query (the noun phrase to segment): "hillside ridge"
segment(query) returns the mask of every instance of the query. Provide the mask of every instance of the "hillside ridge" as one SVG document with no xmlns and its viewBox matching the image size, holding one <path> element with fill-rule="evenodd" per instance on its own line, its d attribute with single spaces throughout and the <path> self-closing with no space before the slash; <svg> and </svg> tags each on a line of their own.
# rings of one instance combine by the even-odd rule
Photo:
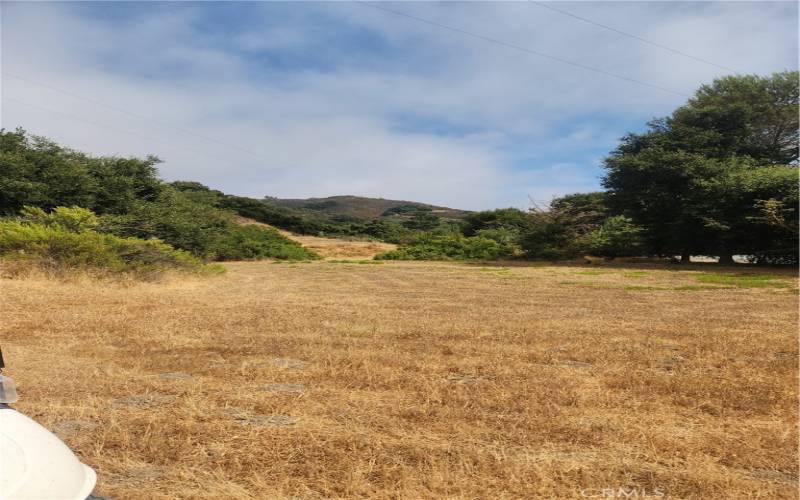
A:
<svg viewBox="0 0 800 500">
<path fill-rule="evenodd" d="M 399 200 L 351 195 L 336 195 L 327 197 L 293 198 L 287 198 L 267 197 L 269 201 L 279 206 L 335 216 L 342 216 L 363 219 L 370 219 L 395 216 L 416 211 L 429 211 L 444 219 L 463 219 L 470 211 L 406 200 Z"/>
</svg>

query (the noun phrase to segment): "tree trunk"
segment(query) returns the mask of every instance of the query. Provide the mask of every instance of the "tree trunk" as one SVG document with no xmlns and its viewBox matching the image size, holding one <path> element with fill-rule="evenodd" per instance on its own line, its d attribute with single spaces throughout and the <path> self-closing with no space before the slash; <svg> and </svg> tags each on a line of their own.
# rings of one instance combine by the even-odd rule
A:
<svg viewBox="0 0 800 500">
<path fill-rule="evenodd" d="M 734 264 L 733 255 L 731 254 L 724 254 L 719 257 L 718 263 L 722 265 L 732 265 Z"/>
<path fill-rule="evenodd" d="M 691 262 L 690 259 L 690 254 L 688 253 L 682 253 L 681 255 L 680 262 L 683 264 L 687 264 Z"/>
</svg>

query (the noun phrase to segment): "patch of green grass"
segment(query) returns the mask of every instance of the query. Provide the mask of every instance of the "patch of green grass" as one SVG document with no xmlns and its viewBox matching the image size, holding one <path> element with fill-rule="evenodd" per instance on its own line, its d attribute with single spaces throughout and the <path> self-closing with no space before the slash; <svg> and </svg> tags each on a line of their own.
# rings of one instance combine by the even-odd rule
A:
<svg viewBox="0 0 800 500">
<path fill-rule="evenodd" d="M 710 290 L 723 290 L 735 288 L 736 287 L 727 286 L 703 285 L 683 285 L 672 288 L 673 290 L 684 291 Z"/>
<path fill-rule="evenodd" d="M 787 282 L 776 275 L 764 274 L 765 275 L 747 274 L 740 274 L 736 275 L 715 273 L 698 274 L 695 278 L 698 282 L 705 283 L 722 285 L 730 287 L 747 288 L 785 288 L 789 286 Z"/>
<path fill-rule="evenodd" d="M 628 272 L 624 273 L 624 276 L 630 278 L 639 278 L 646 277 L 651 275 L 651 273 L 644 271 L 630 271 L 632 272 Z"/>
<path fill-rule="evenodd" d="M 510 268 L 502 267 L 482 267 L 477 269 L 482 272 L 488 272 L 494 274 L 495 276 L 507 278 L 512 276 L 512 272 Z"/>
<path fill-rule="evenodd" d="M 670 290 L 670 288 L 651 286 L 629 285 L 624 287 L 625 290 L 636 291 L 647 291 L 666 290 Z"/>
<path fill-rule="evenodd" d="M 381 265 L 385 262 L 381 261 L 369 260 L 357 260 L 335 259 L 330 260 L 326 260 L 322 262 L 329 264 L 343 264 L 364 265 Z"/>
<path fill-rule="evenodd" d="M 566 285 L 570 285 L 577 286 L 585 288 L 604 289 L 612 289 L 616 287 L 601 283 L 587 282 L 567 281 L 563 281 L 558 284 Z"/>
</svg>

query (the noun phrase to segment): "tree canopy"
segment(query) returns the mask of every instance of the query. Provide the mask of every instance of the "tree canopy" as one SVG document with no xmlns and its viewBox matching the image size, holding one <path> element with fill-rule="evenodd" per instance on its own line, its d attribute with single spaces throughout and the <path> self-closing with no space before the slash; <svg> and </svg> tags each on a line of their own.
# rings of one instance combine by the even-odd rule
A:
<svg viewBox="0 0 800 500">
<path fill-rule="evenodd" d="M 603 183 L 607 190 L 607 201 L 612 212 L 630 217 L 634 223 L 643 226 L 646 240 L 656 254 L 715 255 L 728 262 L 733 254 L 758 255 L 765 259 L 796 260 L 797 231 L 798 176 L 798 72 L 783 72 L 768 77 L 748 76 L 725 77 L 699 89 L 694 97 L 668 117 L 651 122 L 647 133 L 627 135 L 605 161 L 606 174 Z"/>
</svg>

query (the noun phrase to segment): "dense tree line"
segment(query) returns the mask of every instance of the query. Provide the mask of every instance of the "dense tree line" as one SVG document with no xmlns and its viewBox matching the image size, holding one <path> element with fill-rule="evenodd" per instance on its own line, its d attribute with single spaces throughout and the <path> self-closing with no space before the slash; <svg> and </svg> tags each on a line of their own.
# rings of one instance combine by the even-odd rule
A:
<svg viewBox="0 0 800 500">
<path fill-rule="evenodd" d="M 573 194 L 555 199 L 547 206 L 524 211 L 511 208 L 474 213 L 467 217 L 459 237 L 438 240 L 423 236 L 390 256 L 397 258 L 453 258 L 454 246 L 461 245 L 463 259 L 475 254 L 474 248 L 488 249 L 485 255 L 542 259 L 563 259 L 588 254 L 610 257 L 627 256 L 680 256 L 685 262 L 692 255 L 719 256 L 720 263 L 732 263 L 732 255 L 745 255 L 761 263 L 798 263 L 798 72 L 783 72 L 768 77 L 748 76 L 725 77 L 698 89 L 695 96 L 667 117 L 652 121 L 646 133 L 626 135 L 604 162 L 606 173 L 603 183 L 606 192 Z M 480 243 L 491 239 L 497 248 Z M 440 241 L 441 252 L 437 252 L 436 241 Z"/>
<path fill-rule="evenodd" d="M 18 217 L 28 205 L 48 212 L 59 207 L 83 207 L 98 215 L 97 231 L 128 238 L 158 239 L 203 259 L 278 258 L 309 258 L 309 252 L 273 231 L 234 223 L 235 214 L 301 234 L 378 239 L 402 245 L 384 258 L 413 259 L 451 259 L 500 258 L 563 259 L 588 254 L 610 257 L 712 255 L 729 264 L 733 255 L 747 255 L 763 263 L 796 263 L 798 242 L 798 72 L 783 72 L 768 77 L 748 76 L 725 77 L 700 88 L 688 102 L 666 117 L 651 121 L 646 132 L 626 135 L 605 160 L 604 192 L 582 193 L 556 198 L 548 206 L 522 210 L 510 208 L 471 213 L 461 222 L 441 219 L 429 209 L 414 205 L 395 207 L 372 221 L 340 216 L 318 216 L 276 205 L 270 198 L 256 199 L 229 195 L 192 181 L 165 183 L 157 175 L 158 158 L 94 157 L 27 134 L 22 130 L 0 132 L 0 217 Z"/>
<path fill-rule="evenodd" d="M 650 122 L 648 132 L 624 136 L 619 147 L 605 160 L 607 201 L 610 210 L 629 217 L 644 229 L 644 236 L 651 252 L 660 255 L 719 255 L 722 262 L 730 262 L 733 254 L 753 255 L 765 261 L 796 261 L 798 212 L 798 72 L 784 72 L 767 77 L 745 76 L 723 78 L 700 88 L 689 102 L 668 117 Z"/>
<path fill-rule="evenodd" d="M 96 232 L 144 240 L 157 239 L 205 260 L 227 260 L 265 257 L 291 259 L 312 258 L 311 253 L 273 230 L 235 224 L 233 213 L 221 206 L 215 194 L 209 191 L 187 189 L 187 183 L 172 185 L 161 181 L 157 173 L 158 157 L 140 158 L 95 157 L 63 147 L 47 139 L 28 135 L 24 130 L 4 131 L 0 133 L 0 216 L 11 217 L 19 216 L 28 206 L 47 211 L 63 207 L 80 207 L 99 215 Z"/>
</svg>

